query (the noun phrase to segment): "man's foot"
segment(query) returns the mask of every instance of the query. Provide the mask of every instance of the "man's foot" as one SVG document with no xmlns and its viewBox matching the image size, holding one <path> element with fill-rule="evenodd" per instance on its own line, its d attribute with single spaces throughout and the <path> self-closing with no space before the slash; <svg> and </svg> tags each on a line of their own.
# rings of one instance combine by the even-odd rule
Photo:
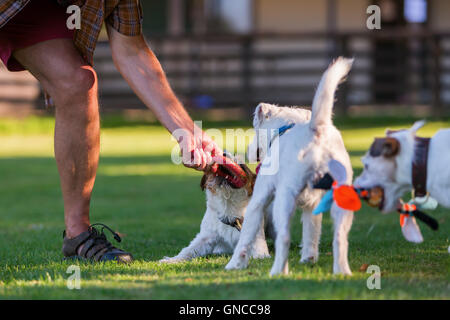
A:
<svg viewBox="0 0 450 320">
<path fill-rule="evenodd" d="M 113 235 L 115 240 L 119 242 L 121 241 L 120 236 L 105 225 L 101 224 L 95 224 L 90 226 L 88 230 L 82 233 L 76 237 L 71 239 L 67 238 L 64 230 L 63 237 L 63 246 L 62 251 L 66 259 L 67 258 L 73 258 L 97 261 L 95 262 L 104 261 L 115 261 L 123 263 L 129 263 L 133 261 L 133 256 L 129 253 L 114 247 L 107 239 L 103 231 L 106 227 Z M 94 226 L 97 225 L 101 225 L 102 227 L 101 234 Z"/>
</svg>

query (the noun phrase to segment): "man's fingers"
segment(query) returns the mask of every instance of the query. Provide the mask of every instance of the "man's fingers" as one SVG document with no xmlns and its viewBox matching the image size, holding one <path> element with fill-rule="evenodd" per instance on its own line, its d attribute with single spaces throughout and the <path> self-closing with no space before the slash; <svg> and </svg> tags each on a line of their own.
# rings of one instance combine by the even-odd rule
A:
<svg viewBox="0 0 450 320">
<path fill-rule="evenodd" d="M 221 155 L 222 153 L 222 152 L 215 142 L 215 141 L 205 134 L 203 137 L 202 143 L 202 147 L 205 151 L 210 153 L 214 155 Z"/>
<path fill-rule="evenodd" d="M 197 167 L 201 165 L 202 161 L 202 157 L 199 150 L 197 149 L 195 149 L 194 153 L 194 157 L 193 162 Z"/>
<path fill-rule="evenodd" d="M 209 152 L 213 155 L 220 156 L 223 154 L 223 151 L 214 143 L 208 145 L 208 149 L 204 149 Z"/>
<path fill-rule="evenodd" d="M 207 165 L 208 165 L 212 164 L 213 160 L 210 152 L 205 152 L 206 156 L 206 161 Z"/>
<path fill-rule="evenodd" d="M 212 159 L 215 163 L 222 164 L 223 164 L 223 157 L 220 155 L 216 155 L 212 157 Z"/>
<path fill-rule="evenodd" d="M 183 157 L 183 163 L 186 167 L 193 168 L 199 170 L 204 170 L 208 167 L 207 166 L 213 163 L 213 159 L 211 155 L 207 152 L 205 152 L 201 149 L 196 149 L 189 152 L 185 153 Z"/>
<path fill-rule="evenodd" d="M 205 152 L 200 152 L 201 156 L 201 163 L 199 167 L 199 170 L 203 170 L 202 171 L 206 168 L 207 162 L 207 157 Z"/>
<path fill-rule="evenodd" d="M 183 145 L 180 144 L 183 150 L 182 152 L 183 156 L 183 163 L 186 167 L 193 168 L 199 170 L 205 170 L 213 164 L 215 160 L 213 156 L 218 155 L 222 155 L 222 151 L 218 147 L 214 141 L 208 136 L 205 134 L 197 140 L 195 137 L 191 136 L 191 138 L 185 140 Z"/>
<path fill-rule="evenodd" d="M 203 151 L 203 150 L 196 149 L 194 152 L 194 158 L 196 158 L 192 161 L 192 165 L 188 166 L 189 167 L 194 168 L 198 170 L 204 171 L 212 165 L 214 161 L 212 156 L 208 153 Z"/>
<path fill-rule="evenodd" d="M 189 168 L 197 168 L 199 164 L 199 160 L 198 150 L 191 150 L 193 151 L 183 153 L 183 165 Z"/>
</svg>

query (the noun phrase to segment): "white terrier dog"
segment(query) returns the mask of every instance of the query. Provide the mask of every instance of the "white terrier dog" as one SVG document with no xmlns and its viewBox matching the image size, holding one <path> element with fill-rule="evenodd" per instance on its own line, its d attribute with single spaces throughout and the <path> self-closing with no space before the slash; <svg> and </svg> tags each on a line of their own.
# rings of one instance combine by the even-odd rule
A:
<svg viewBox="0 0 450 320">
<path fill-rule="evenodd" d="M 370 149 L 362 159 L 364 169 L 361 175 L 355 180 L 354 185 L 358 187 L 369 188 L 380 186 L 384 191 L 384 200 L 378 208 L 385 213 L 396 210 L 400 198 L 408 191 L 414 190 L 415 196 L 421 198 L 433 197 L 440 204 L 446 207 L 450 207 L 450 129 L 440 130 L 430 139 L 416 137 L 416 131 L 424 125 L 424 121 L 418 121 L 409 130 L 387 131 L 387 136 L 383 138 L 376 138 Z"/>
<path fill-rule="evenodd" d="M 290 221 L 297 204 L 303 209 L 303 245 L 301 262 L 317 260 L 322 215 L 313 216 L 312 212 L 319 202 L 324 192 L 313 188 L 314 183 L 328 171 L 328 161 L 333 158 L 344 165 L 348 175 L 346 183 L 350 184 L 352 180 L 352 167 L 340 133 L 333 125 L 331 120 L 334 95 L 338 85 L 351 69 L 352 60 L 341 57 L 332 63 L 322 77 L 315 95 L 312 106 L 312 112 L 300 109 L 281 107 L 264 104 L 259 105 L 255 115 L 254 126 L 257 131 L 257 139 L 249 147 L 250 158 L 256 154 L 263 158 L 261 169 L 255 184 L 253 195 L 248 206 L 240 238 L 231 260 L 225 269 L 241 269 L 247 267 L 251 246 L 256 236 L 263 217 L 263 210 L 273 199 L 273 221 L 276 233 L 275 248 L 275 259 L 270 275 L 288 273 L 288 255 L 290 243 Z M 334 220 L 334 235 L 333 248 L 334 262 L 333 269 L 334 273 L 351 274 L 347 256 L 348 246 L 347 236 L 352 224 L 353 212 L 343 210 L 333 204 L 331 214 Z M 268 135 L 262 139 L 258 133 L 262 130 L 284 128 L 290 124 L 296 124 L 283 135 Z M 264 174 L 263 169 L 266 167 L 279 169 L 275 172 Z"/>
<path fill-rule="evenodd" d="M 246 172 L 247 182 L 242 188 L 233 188 L 224 177 L 218 176 L 211 172 L 204 173 L 201 183 L 201 189 L 206 190 L 207 208 L 200 226 L 200 231 L 187 247 L 181 250 L 178 255 L 171 257 L 166 257 L 159 261 L 163 263 L 175 263 L 190 260 L 196 257 L 204 256 L 210 254 L 231 254 L 233 251 L 240 237 L 240 227 L 243 220 L 246 208 L 252 194 L 254 182 L 256 177 L 244 163 L 239 166 Z M 257 226 L 258 231 L 255 242 L 250 251 L 250 255 L 254 258 L 263 258 L 270 257 L 267 245 L 263 225 Z"/>
</svg>

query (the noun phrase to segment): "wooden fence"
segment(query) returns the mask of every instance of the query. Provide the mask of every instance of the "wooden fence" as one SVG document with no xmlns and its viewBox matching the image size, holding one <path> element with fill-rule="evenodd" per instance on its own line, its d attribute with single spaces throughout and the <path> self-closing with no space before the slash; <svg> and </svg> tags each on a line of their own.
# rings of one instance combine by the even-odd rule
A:
<svg viewBox="0 0 450 320">
<path fill-rule="evenodd" d="M 32 111 L 39 103 L 40 88 L 38 83 L 34 77 L 27 72 L 16 72 L 12 73 L 7 71 L 0 61 L 0 116 L 7 115 L 13 113 L 17 115 L 26 113 Z"/>
<path fill-rule="evenodd" d="M 160 60 L 172 86 L 177 94 L 186 105 L 196 108 L 235 107 L 252 108 L 260 101 L 277 103 L 281 105 L 310 105 L 316 87 L 323 71 L 333 58 L 340 55 L 355 57 L 355 63 L 348 80 L 339 90 L 338 107 L 343 112 L 348 105 L 398 104 L 405 105 L 432 105 L 436 113 L 448 112 L 450 103 L 450 34 L 438 34 L 399 31 L 393 32 L 376 31 L 361 33 L 329 34 L 318 33 L 302 34 L 267 34 L 243 36 L 222 36 L 152 37 L 147 40 Z M 100 80 L 100 96 L 103 109 L 118 108 L 140 108 L 144 107 L 114 67 L 108 43 L 98 43 L 95 59 L 95 64 Z"/>
</svg>

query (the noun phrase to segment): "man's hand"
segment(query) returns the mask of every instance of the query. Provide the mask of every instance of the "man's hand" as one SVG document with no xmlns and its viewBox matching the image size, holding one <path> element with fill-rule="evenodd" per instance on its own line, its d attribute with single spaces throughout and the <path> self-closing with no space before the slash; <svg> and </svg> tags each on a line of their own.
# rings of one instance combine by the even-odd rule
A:
<svg viewBox="0 0 450 320">
<path fill-rule="evenodd" d="M 195 133 L 193 134 L 187 130 L 183 130 L 181 137 L 176 137 L 178 141 L 180 146 L 183 163 L 186 167 L 192 168 L 203 171 L 207 169 L 213 162 L 213 156 L 222 154 L 222 152 L 215 142 L 205 133 L 200 129 L 196 128 Z"/>
</svg>

